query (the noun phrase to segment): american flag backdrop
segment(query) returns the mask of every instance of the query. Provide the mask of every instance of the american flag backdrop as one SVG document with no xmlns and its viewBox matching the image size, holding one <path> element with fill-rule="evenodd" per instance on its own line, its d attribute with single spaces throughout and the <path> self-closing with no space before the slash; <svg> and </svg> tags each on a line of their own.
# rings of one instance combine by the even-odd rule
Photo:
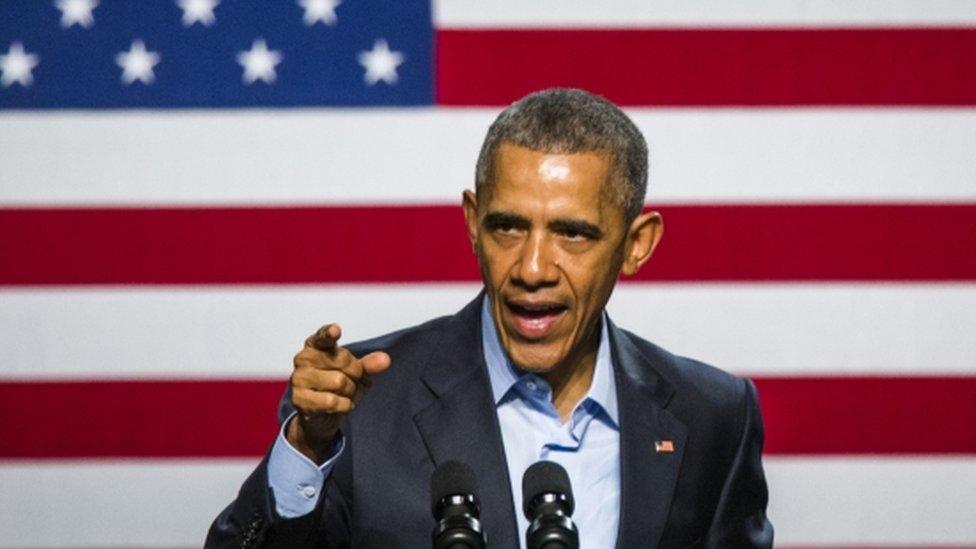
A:
<svg viewBox="0 0 976 549">
<path fill-rule="evenodd" d="M 738 1 L 414 0 L 0 0 L 0 546 L 192 546 L 201 544 L 208 526 L 264 453 L 276 433 L 275 406 L 302 340 L 322 323 L 339 320 L 351 342 L 456 311 L 479 291 L 478 272 L 463 231 L 459 193 L 471 185 L 480 140 L 500 108 L 528 92 L 553 85 L 583 87 L 623 105 L 645 133 L 652 153 L 648 202 L 665 216 L 665 238 L 643 273 L 620 283 L 608 309 L 616 322 L 663 346 L 756 379 L 767 427 L 765 458 L 778 545 L 794 547 L 976 547 L 976 2 L 965 0 Z"/>
</svg>

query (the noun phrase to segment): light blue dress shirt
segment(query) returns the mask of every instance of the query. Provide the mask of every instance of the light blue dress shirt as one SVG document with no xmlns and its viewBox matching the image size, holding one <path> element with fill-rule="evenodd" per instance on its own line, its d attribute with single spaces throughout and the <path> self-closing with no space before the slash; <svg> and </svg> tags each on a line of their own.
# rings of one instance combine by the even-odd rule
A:
<svg viewBox="0 0 976 549">
<path fill-rule="evenodd" d="M 486 298 L 482 313 L 482 330 L 484 353 L 500 425 L 510 477 L 522 547 L 529 522 L 522 513 L 522 475 L 529 466 L 540 460 L 554 461 L 565 468 L 571 480 L 576 507 L 572 517 L 580 533 L 580 548 L 585 549 L 607 548 L 615 544 L 619 522 L 620 499 L 619 434 L 618 410 L 606 319 L 603 319 L 593 379 L 588 393 L 577 405 L 566 423 L 562 422 L 551 400 L 552 394 L 549 384 L 539 376 L 517 370 L 504 352 Z"/>
<path fill-rule="evenodd" d="M 521 476 L 528 467 L 539 460 L 551 460 L 566 468 L 571 480 L 576 502 L 573 518 L 580 533 L 581 549 L 592 549 L 612 546 L 615 542 L 619 525 L 620 498 L 619 431 L 618 410 L 606 319 L 603 318 L 593 380 L 588 393 L 574 409 L 568 422 L 563 423 L 551 401 L 551 387 L 538 375 L 518 371 L 505 354 L 492 319 L 490 305 L 486 299 L 482 308 L 482 328 L 483 350 L 502 435 L 518 523 L 521 545 L 525 547 L 524 534 L 529 524 L 522 512 Z M 285 438 L 285 421 L 270 455 L 268 467 L 269 484 L 274 494 L 278 515 L 289 518 L 304 515 L 313 510 L 325 481 L 346 444 L 343 438 L 332 455 L 322 466 L 315 464 L 291 446 Z"/>
<path fill-rule="evenodd" d="M 319 494 L 323 487 L 325 479 L 330 473 L 345 446 L 345 439 L 340 435 L 340 439 L 331 456 L 322 464 L 318 465 L 294 448 L 286 439 L 285 428 L 296 414 L 292 413 L 283 423 L 270 455 L 268 463 L 268 472 L 269 484 L 275 497 L 276 511 L 281 517 L 292 518 L 308 514 L 315 508 Z"/>
</svg>

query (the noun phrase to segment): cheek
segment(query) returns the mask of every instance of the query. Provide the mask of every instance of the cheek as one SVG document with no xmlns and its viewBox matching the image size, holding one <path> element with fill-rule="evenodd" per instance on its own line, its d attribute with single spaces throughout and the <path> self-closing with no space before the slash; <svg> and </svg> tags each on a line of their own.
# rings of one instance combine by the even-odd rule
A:
<svg viewBox="0 0 976 549">
<path fill-rule="evenodd" d="M 589 261 L 583 261 L 578 258 L 574 258 L 573 268 L 566 270 L 566 277 L 572 287 L 580 304 L 584 310 L 601 309 L 605 303 L 616 282 L 619 265 L 615 263 L 613 257 L 602 255 Z"/>
<path fill-rule="evenodd" d="M 494 288 L 498 288 L 502 284 L 506 277 L 510 263 L 506 260 L 504 251 L 500 251 L 497 246 L 494 246 L 490 243 L 482 242 L 477 246 L 478 254 L 478 261 L 485 282 Z"/>
</svg>

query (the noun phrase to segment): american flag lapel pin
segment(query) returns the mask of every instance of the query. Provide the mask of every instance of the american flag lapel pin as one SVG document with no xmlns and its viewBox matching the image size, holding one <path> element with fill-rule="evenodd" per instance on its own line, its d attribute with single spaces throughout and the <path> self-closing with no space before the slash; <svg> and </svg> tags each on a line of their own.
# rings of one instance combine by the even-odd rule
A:
<svg viewBox="0 0 976 549">
<path fill-rule="evenodd" d="M 675 449 L 672 441 L 665 439 L 663 440 L 655 440 L 654 445 L 656 453 L 673 453 Z"/>
</svg>

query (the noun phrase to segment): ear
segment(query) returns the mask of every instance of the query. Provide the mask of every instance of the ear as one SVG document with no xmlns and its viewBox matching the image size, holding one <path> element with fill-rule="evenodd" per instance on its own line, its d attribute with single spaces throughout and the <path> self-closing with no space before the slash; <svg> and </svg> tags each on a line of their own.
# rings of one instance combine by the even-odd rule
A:
<svg viewBox="0 0 976 549">
<path fill-rule="evenodd" d="M 470 190 L 465 190 L 462 194 L 462 205 L 469 238 L 473 249 L 475 249 L 477 240 L 478 230 L 478 211 L 476 194 Z"/>
<path fill-rule="evenodd" d="M 651 211 L 638 216 L 631 224 L 626 237 L 625 256 L 621 269 L 622 274 L 630 276 L 636 274 L 642 266 L 651 256 L 663 234 L 663 220 L 659 212 Z"/>
</svg>

